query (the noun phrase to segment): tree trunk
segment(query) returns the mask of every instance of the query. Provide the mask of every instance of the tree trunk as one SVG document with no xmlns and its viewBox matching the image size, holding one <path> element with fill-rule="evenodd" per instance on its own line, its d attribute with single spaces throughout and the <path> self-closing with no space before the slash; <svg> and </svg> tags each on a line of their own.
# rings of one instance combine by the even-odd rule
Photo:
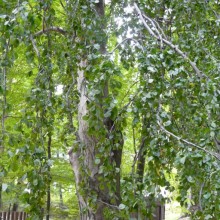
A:
<svg viewBox="0 0 220 220">
<path fill-rule="evenodd" d="M 0 208 L 1 210 L 3 206 L 2 197 L 2 183 L 0 183 Z"/>
<path fill-rule="evenodd" d="M 60 200 L 59 205 L 62 210 L 64 206 L 63 199 L 62 186 L 60 183 L 59 185 L 59 198 Z"/>
<path fill-rule="evenodd" d="M 149 134 L 148 129 L 150 125 L 150 122 L 145 119 L 147 118 L 144 117 L 142 122 L 145 127 L 142 128 L 141 144 L 140 142 L 137 158 L 137 165 L 136 172 L 137 176 L 136 181 L 138 188 L 138 190 L 141 194 L 143 190 L 143 181 L 145 166 L 146 157 L 147 151 L 147 147 L 149 143 Z M 163 207 L 164 209 L 164 206 L 157 202 L 156 205 L 154 213 L 151 213 L 155 216 L 154 217 L 153 219 L 158 220 L 162 220 L 163 218 L 164 212 Z M 135 219 L 145 219 L 143 215 L 143 209 L 146 209 L 154 205 L 149 203 L 149 207 L 141 207 L 138 205 L 137 204 L 135 212 L 132 213 L 132 218 Z M 147 202 L 147 198 L 145 198 L 146 200 Z"/>
<path fill-rule="evenodd" d="M 50 179 L 49 181 L 47 191 L 47 211 L 46 220 L 49 220 L 50 219 L 50 215 L 51 201 L 51 194 Z M 51 158 L 51 144 L 52 140 L 51 133 L 49 133 L 48 136 L 48 147 L 47 145 L 48 160 L 52 159 Z M 50 173 L 50 167 L 49 165 L 48 169 L 49 175 Z M 51 178 L 50 176 L 49 178 Z"/>
<path fill-rule="evenodd" d="M 98 147 L 99 141 L 93 136 L 88 134 L 88 123 L 84 118 L 88 113 L 87 103 L 88 99 L 85 75 L 84 71 L 87 65 L 87 60 L 85 59 L 80 61 L 78 72 L 77 84 L 79 94 L 78 115 L 78 121 L 77 144 L 69 152 L 70 161 L 75 177 L 76 188 L 79 205 L 81 220 L 101 220 L 105 219 L 104 214 L 104 208 L 107 206 L 117 208 L 117 206 L 120 202 L 120 171 L 118 173 L 113 169 L 118 168 L 120 170 L 122 152 L 122 149 L 113 149 L 115 148 L 109 149 L 108 156 L 103 155 L 102 159 L 109 162 L 112 167 L 113 168 L 111 181 L 115 180 L 116 185 L 112 193 L 115 196 L 110 196 L 110 190 L 107 186 L 110 180 L 102 174 L 99 173 L 99 168 L 100 164 L 95 164 L 96 156 L 98 153 Z M 113 130 L 114 124 L 110 118 L 103 118 L 101 126 L 110 132 Z M 100 19 L 104 19 L 104 1 L 100 1 L 96 5 L 96 11 Z M 101 94 L 103 95 L 100 99 L 99 107 L 103 109 L 103 100 L 108 97 L 109 93 L 107 80 Z M 104 39 L 99 42 L 101 55 L 106 53 L 106 40 Z M 100 32 L 104 30 L 104 24 L 99 26 Z M 107 134 L 105 138 L 109 138 Z M 120 146 L 124 145 L 122 142 Z"/>
<path fill-rule="evenodd" d="M 78 107 L 78 124 L 79 122 L 78 133 L 79 145 L 83 145 L 84 149 L 81 151 L 79 146 L 75 146 L 70 152 L 69 150 L 70 160 L 75 176 L 77 194 L 78 198 L 81 217 L 81 220 L 98 220 L 104 219 L 103 214 L 103 207 L 104 207 L 102 202 L 97 201 L 97 205 L 95 210 L 91 208 L 89 203 L 89 199 L 83 189 L 81 189 L 80 184 L 86 184 L 82 187 L 87 187 L 88 193 L 92 192 L 97 194 L 98 200 L 102 201 L 102 198 L 98 195 L 102 193 L 99 191 L 98 170 L 98 165 L 95 165 L 94 160 L 95 162 L 95 148 L 97 141 L 93 138 L 87 134 L 88 130 L 88 126 L 86 121 L 82 118 L 87 114 L 87 104 L 86 106 L 87 99 L 86 90 L 84 82 L 84 71 L 79 69 L 78 74 L 78 88 L 80 95 L 80 99 Z M 82 173 L 81 171 L 83 167 L 91 174 L 85 177 L 86 173 Z M 80 65 L 82 69 L 86 66 L 86 61 L 82 61 Z M 79 156 L 83 156 L 84 160 L 83 162 L 79 161 Z M 80 192 L 83 190 L 83 193 Z"/>
<path fill-rule="evenodd" d="M 145 144 L 146 140 L 144 139 L 146 139 L 145 135 L 142 134 L 141 141 L 137 155 L 138 153 L 137 158 L 137 165 L 136 172 L 137 176 L 136 181 L 138 187 L 137 189 L 138 191 L 142 191 L 143 178 L 144 174 L 145 164 L 146 152 L 146 148 Z M 132 219 L 142 219 L 141 216 L 142 215 L 141 211 L 141 207 L 137 204 L 135 208 L 135 210 L 132 214 Z M 136 195 L 136 192 L 135 193 Z"/>
</svg>

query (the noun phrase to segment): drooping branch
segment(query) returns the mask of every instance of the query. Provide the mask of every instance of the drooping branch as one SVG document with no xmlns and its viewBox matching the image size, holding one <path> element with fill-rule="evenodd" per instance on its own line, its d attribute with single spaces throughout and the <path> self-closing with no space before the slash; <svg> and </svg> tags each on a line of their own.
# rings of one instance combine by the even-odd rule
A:
<svg viewBox="0 0 220 220">
<path fill-rule="evenodd" d="M 220 161 L 220 154 L 213 152 L 207 150 L 198 145 L 191 142 L 176 135 L 166 129 L 159 121 L 159 119 L 157 122 L 161 130 L 165 132 L 167 134 L 184 143 L 191 146 L 203 151 L 208 154 L 214 157 L 218 160 Z"/>
<path fill-rule="evenodd" d="M 156 22 L 152 19 L 147 16 L 142 14 L 142 13 L 135 2 L 134 5 L 134 7 L 140 18 L 145 27 L 151 35 L 159 41 L 161 41 L 172 49 L 178 54 L 186 61 L 188 62 L 198 76 L 201 78 L 203 77 L 208 78 L 197 66 L 184 52 L 179 49 L 177 45 L 175 45 L 171 42 L 166 39 L 165 39 L 163 31 L 161 34 L 160 30 L 162 30 Z M 153 29 L 148 25 L 147 20 L 153 27 Z M 155 31 L 153 30 L 154 28 L 155 30 Z"/>
<path fill-rule="evenodd" d="M 33 35 L 34 37 L 39 36 L 46 33 L 51 32 L 55 32 L 59 33 L 63 35 L 66 35 L 67 34 L 67 30 L 66 32 L 63 28 L 59 27 L 52 26 L 52 27 L 47 28 L 39 31 L 37 32 Z"/>
<path fill-rule="evenodd" d="M 64 28 L 58 27 L 53 26 L 45 29 L 43 29 L 30 36 L 30 39 L 32 43 L 34 50 L 38 58 L 40 55 L 40 53 L 37 47 L 34 37 L 40 36 L 40 35 L 49 33 L 50 32 L 55 32 L 59 33 L 63 35 L 66 35 L 67 33 L 68 32 L 63 29 Z"/>
</svg>

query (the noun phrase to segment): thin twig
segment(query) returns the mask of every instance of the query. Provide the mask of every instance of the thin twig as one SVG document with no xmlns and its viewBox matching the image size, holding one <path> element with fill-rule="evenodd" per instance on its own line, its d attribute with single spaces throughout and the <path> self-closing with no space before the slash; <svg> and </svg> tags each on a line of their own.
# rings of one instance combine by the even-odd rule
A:
<svg viewBox="0 0 220 220">
<path fill-rule="evenodd" d="M 137 40 L 133 38 L 124 38 L 126 39 L 122 40 L 122 42 L 118 43 L 114 49 L 110 52 L 107 54 L 113 54 L 116 49 L 122 44 L 126 41 L 130 41 L 128 40 L 133 41 L 137 43 L 141 46 L 142 52 L 143 50 L 143 49 L 141 45 L 138 41 L 139 40 Z"/>
<path fill-rule="evenodd" d="M 134 6 L 139 16 L 145 27 L 151 35 L 157 39 L 158 39 L 158 36 L 156 35 L 155 34 L 152 30 L 148 25 L 145 20 L 142 14 L 142 13 L 138 7 L 136 3 L 134 3 Z"/>
<path fill-rule="evenodd" d="M 106 205 L 115 209 L 118 209 L 119 211 L 119 207 L 115 205 L 110 204 L 98 199 L 97 201 L 102 203 Z"/>
<path fill-rule="evenodd" d="M 129 94 L 131 90 L 133 87 L 134 86 L 141 81 L 139 80 L 138 80 L 134 82 L 129 88 L 126 93 L 123 97 L 120 103 L 121 106 L 122 104 L 126 98 Z"/>
<path fill-rule="evenodd" d="M 63 9 L 65 10 L 65 9 L 64 5 L 61 0 L 60 1 L 60 3 Z"/>
<path fill-rule="evenodd" d="M 142 16 L 149 21 L 152 25 L 157 33 L 157 35 L 160 39 L 161 46 L 160 47 L 162 50 L 163 48 L 163 40 L 161 35 L 154 22 L 154 21 L 145 15 Z"/>
<path fill-rule="evenodd" d="M 167 39 L 167 37 L 162 29 L 159 24 L 156 20 L 153 20 L 153 22 L 154 22 L 161 33 L 164 39 Z M 144 16 L 148 17 L 145 15 L 144 15 Z"/>
</svg>

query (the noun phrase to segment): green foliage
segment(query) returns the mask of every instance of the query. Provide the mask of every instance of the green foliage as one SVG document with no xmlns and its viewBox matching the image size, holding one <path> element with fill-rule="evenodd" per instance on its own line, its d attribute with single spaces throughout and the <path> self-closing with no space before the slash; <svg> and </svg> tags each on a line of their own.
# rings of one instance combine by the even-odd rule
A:
<svg viewBox="0 0 220 220">
<path fill-rule="evenodd" d="M 71 146 L 78 146 L 83 153 L 85 146 L 78 142 L 78 107 L 80 96 L 77 86 L 78 70 L 84 71 L 85 75 L 84 83 L 87 90 L 87 115 L 83 118 L 88 124 L 88 134 L 98 141 L 95 150 L 94 164 L 99 167 L 100 181 L 112 193 L 115 189 L 114 174 L 121 171 L 121 192 L 122 200 L 117 211 L 106 206 L 105 213 L 111 218 L 129 218 L 130 213 L 138 209 L 143 210 L 157 199 L 164 201 L 161 194 L 162 187 L 171 192 L 175 189 L 179 195 L 177 199 L 184 208 L 191 204 L 199 207 L 197 211 L 191 213 L 193 219 L 219 219 L 220 208 L 219 145 L 215 143 L 220 139 L 219 110 L 220 97 L 219 76 L 220 69 L 219 60 L 220 13 L 218 1 L 181 0 L 167 1 L 137 1 L 138 6 L 151 30 L 160 35 L 157 39 L 150 34 L 134 7 L 133 1 L 112 1 L 106 5 L 106 16 L 99 16 L 96 9 L 97 1 L 11 1 L 0 0 L 0 116 L 1 120 L 0 149 L 0 189 L 4 199 L 16 198 L 30 214 L 32 219 L 42 219 L 42 209 L 46 207 L 46 196 L 50 185 L 53 199 L 57 203 L 61 194 L 58 189 L 64 190 L 65 198 L 61 206 L 57 205 L 52 206 L 52 211 L 71 218 L 78 215 L 74 183 L 71 176 L 72 172 L 67 161 L 66 153 Z M 121 170 L 109 162 L 111 150 L 119 149 L 123 133 L 124 140 L 123 156 Z M 86 167 L 79 171 L 85 174 L 84 191 L 90 196 L 89 200 L 92 205 L 97 203 L 97 195 L 95 191 L 89 192 L 87 181 L 90 175 Z M 145 165 L 143 181 L 137 181 L 140 177 L 137 171 L 139 154 L 145 156 Z M 110 119 L 114 124 L 115 131 L 109 132 L 104 123 Z M 173 170 L 177 170 L 175 176 L 177 184 L 172 183 Z M 86 60 L 86 67 L 79 66 L 82 60 Z M 145 215 L 150 215 L 150 208 L 146 210 Z M 108 86 L 108 95 L 103 94 Z M 81 162 L 85 159 L 82 153 Z M 115 205 L 114 198 L 111 205 Z"/>
</svg>

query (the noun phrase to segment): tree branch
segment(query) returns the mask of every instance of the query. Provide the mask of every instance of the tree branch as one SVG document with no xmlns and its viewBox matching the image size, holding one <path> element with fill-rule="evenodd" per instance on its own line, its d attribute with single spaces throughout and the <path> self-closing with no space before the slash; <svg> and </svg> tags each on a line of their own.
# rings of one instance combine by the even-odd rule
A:
<svg viewBox="0 0 220 220">
<path fill-rule="evenodd" d="M 145 27 L 152 36 L 158 40 L 161 41 L 171 48 L 178 54 L 186 61 L 189 62 L 190 65 L 198 76 L 201 78 L 202 77 L 208 78 L 208 76 L 207 76 L 200 70 L 199 69 L 194 62 L 190 60 L 190 59 L 184 52 L 179 49 L 177 45 L 175 45 L 166 39 L 164 39 L 164 36 L 163 31 L 161 35 L 158 29 L 162 30 L 159 26 L 159 24 L 157 24 L 157 28 L 155 24 L 154 25 L 154 20 L 145 15 L 144 16 L 138 7 L 136 3 L 134 3 L 134 5 L 135 9 L 139 16 L 141 20 Z M 155 30 L 155 33 L 152 29 L 147 23 L 145 19 L 147 19 L 153 26 Z"/>
<path fill-rule="evenodd" d="M 34 34 L 33 36 L 35 37 L 49 32 L 55 32 L 59 33 L 63 35 L 66 35 L 67 34 L 67 30 L 66 32 L 63 28 L 59 27 L 52 26 L 52 27 L 47 28 L 39 31 Z"/>
<path fill-rule="evenodd" d="M 201 150 L 214 157 L 218 160 L 220 161 L 220 154 L 213 152 L 211 152 L 201 147 L 200 146 L 193 143 L 180 137 L 176 135 L 164 128 L 164 127 L 158 120 L 157 122 L 158 124 L 161 129 L 162 130 L 167 134 L 173 137 L 178 140 L 184 142 L 182 143 L 186 143 L 186 144 L 194 147 Z"/>
</svg>

